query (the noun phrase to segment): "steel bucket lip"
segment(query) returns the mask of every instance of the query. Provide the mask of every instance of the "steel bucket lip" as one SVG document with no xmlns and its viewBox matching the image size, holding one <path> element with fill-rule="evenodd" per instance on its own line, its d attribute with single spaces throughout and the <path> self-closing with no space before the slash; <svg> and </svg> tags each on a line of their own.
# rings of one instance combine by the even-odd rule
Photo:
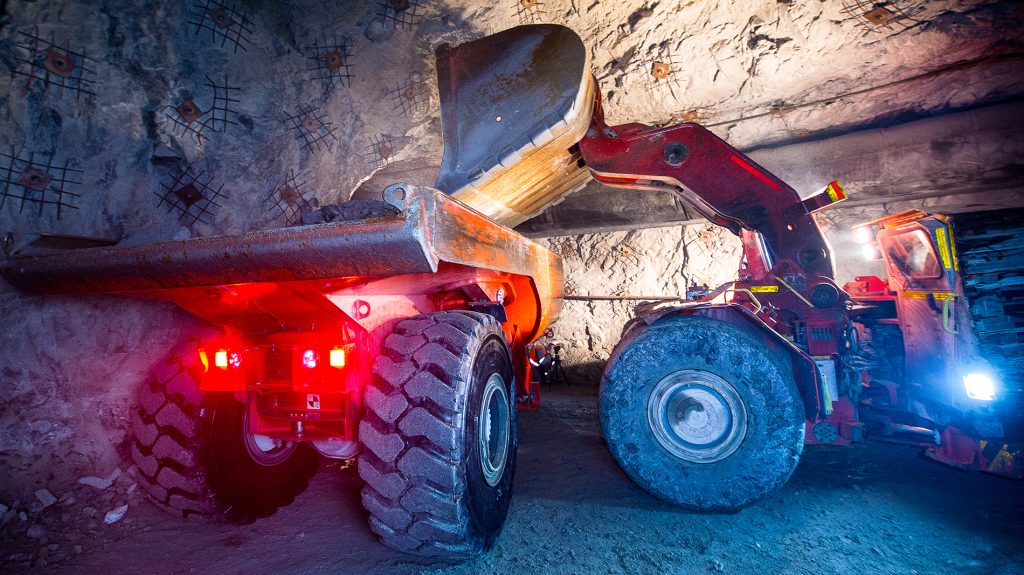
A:
<svg viewBox="0 0 1024 575">
<path fill-rule="evenodd" d="M 542 139 L 551 139 L 551 134 L 569 129 L 573 118 L 587 109 L 588 85 L 591 76 L 589 54 L 581 38 L 569 27 L 553 24 L 535 24 L 516 27 L 456 46 L 442 44 L 436 51 L 444 152 L 436 188 L 451 194 L 468 185 L 481 185 L 492 169 L 503 164 L 503 158 L 516 157 L 522 150 L 540 145 Z"/>
</svg>

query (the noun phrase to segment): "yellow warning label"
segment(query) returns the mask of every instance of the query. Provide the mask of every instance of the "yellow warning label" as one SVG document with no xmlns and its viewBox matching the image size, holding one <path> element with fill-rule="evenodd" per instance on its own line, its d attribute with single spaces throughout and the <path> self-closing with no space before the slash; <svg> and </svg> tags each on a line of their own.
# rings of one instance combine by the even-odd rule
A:
<svg viewBox="0 0 1024 575">
<path fill-rule="evenodd" d="M 947 269 L 951 269 L 952 265 L 947 238 L 947 236 L 945 228 L 940 228 L 935 230 L 935 234 L 938 250 L 944 266 Z"/>
<path fill-rule="evenodd" d="M 768 285 L 764 286 L 751 286 L 750 291 L 754 293 L 774 293 L 779 291 L 779 286 L 775 285 Z"/>
<path fill-rule="evenodd" d="M 935 300 L 943 301 L 953 296 L 953 292 L 937 292 L 915 291 L 905 291 L 902 297 L 909 299 L 928 299 L 930 294 Z"/>
<path fill-rule="evenodd" d="M 832 181 L 826 188 L 826 192 L 828 196 L 832 202 L 837 202 L 841 200 L 846 198 L 846 194 L 842 187 L 838 181 Z"/>
<path fill-rule="evenodd" d="M 952 262 L 954 271 L 959 271 L 958 262 L 957 252 L 955 244 L 955 240 L 952 234 L 950 234 L 949 240 L 952 257 Z"/>
</svg>

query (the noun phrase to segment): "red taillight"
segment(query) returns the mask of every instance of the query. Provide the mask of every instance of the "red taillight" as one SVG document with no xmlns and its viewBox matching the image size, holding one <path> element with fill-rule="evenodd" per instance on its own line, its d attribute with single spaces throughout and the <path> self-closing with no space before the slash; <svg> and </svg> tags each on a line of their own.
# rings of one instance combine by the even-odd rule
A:
<svg viewBox="0 0 1024 575">
<path fill-rule="evenodd" d="M 319 363 L 319 356 L 315 350 L 310 349 L 303 352 L 302 357 L 302 364 L 305 368 L 312 369 L 316 368 Z"/>
</svg>

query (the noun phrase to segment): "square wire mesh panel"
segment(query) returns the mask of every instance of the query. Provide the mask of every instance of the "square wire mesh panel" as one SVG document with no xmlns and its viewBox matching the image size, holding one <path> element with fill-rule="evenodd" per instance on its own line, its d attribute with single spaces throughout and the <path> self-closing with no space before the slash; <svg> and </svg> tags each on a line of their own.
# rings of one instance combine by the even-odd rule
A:
<svg viewBox="0 0 1024 575">
<path fill-rule="evenodd" d="M 682 74 L 680 74 L 681 66 L 674 62 L 672 55 L 667 52 L 638 60 L 637 73 L 641 73 L 646 91 L 651 92 L 666 90 L 675 95 L 675 89 L 681 87 Z"/>
<path fill-rule="evenodd" d="M 20 32 L 14 44 L 16 48 L 13 53 L 17 65 L 13 70 L 15 74 L 26 78 L 26 88 L 30 90 L 34 82 L 39 82 L 44 91 L 55 89 L 60 96 L 66 92 L 74 94 L 76 100 L 85 97 L 95 96 L 96 84 L 95 80 L 97 61 L 89 56 L 83 51 L 72 50 L 69 43 L 57 44 L 51 33 L 50 40 L 42 39 L 37 30 L 32 33 Z"/>
<path fill-rule="evenodd" d="M 212 103 L 209 109 L 204 109 L 191 99 L 184 100 L 175 105 L 170 105 L 164 108 L 163 114 L 170 124 L 172 133 L 179 137 L 189 134 L 199 142 L 205 142 L 208 138 L 205 131 L 221 132 L 225 131 L 229 125 L 237 125 L 238 112 L 235 106 L 242 101 L 237 97 L 238 88 L 230 85 L 226 75 L 222 84 L 215 83 L 209 76 L 205 77 L 209 93 L 212 93 Z"/>
<path fill-rule="evenodd" d="M 54 159 L 53 154 L 21 150 L 16 152 L 12 146 L 10 153 L 0 152 L 0 210 L 7 205 L 17 206 L 18 214 L 24 213 L 26 207 L 35 211 L 37 216 L 42 216 L 44 209 L 48 206 L 55 208 L 57 220 L 61 219 L 65 209 L 79 209 L 75 203 L 80 198 L 80 194 L 72 192 L 67 187 L 83 183 L 77 179 L 85 172 L 69 167 L 70 160 L 60 161 Z"/>
<path fill-rule="evenodd" d="M 875 0 L 844 0 L 841 12 L 847 16 L 847 20 L 853 20 L 866 32 L 883 29 L 890 30 L 901 30 L 921 22 L 912 15 L 925 9 L 923 0 L 907 1 L 900 2 L 896 1 L 882 2 Z"/>
<path fill-rule="evenodd" d="M 403 114 L 407 118 L 411 120 L 416 116 L 426 111 L 428 107 L 430 96 L 430 89 L 426 82 L 418 79 L 409 79 L 403 83 L 396 81 L 396 87 L 388 93 L 392 103 L 394 112 Z"/>
<path fill-rule="evenodd" d="M 517 18 L 520 24 L 530 24 L 542 22 L 542 18 L 546 13 L 542 0 L 514 0 Z"/>
<path fill-rule="evenodd" d="M 303 212 L 310 211 L 314 208 L 314 192 L 308 189 L 306 180 L 299 180 L 294 171 L 289 171 L 286 181 L 279 185 L 264 200 L 264 204 L 268 205 L 271 216 L 274 220 L 284 219 L 288 226 L 299 222 Z"/>
<path fill-rule="evenodd" d="M 310 81 L 320 81 L 325 92 L 337 86 L 350 87 L 352 78 L 351 49 L 351 43 L 348 38 L 343 37 L 332 41 L 323 38 L 314 40 L 313 45 L 306 50 L 307 70 Z"/>
<path fill-rule="evenodd" d="M 398 139 L 391 135 L 387 134 L 379 134 L 381 135 L 372 136 L 369 143 L 363 150 L 362 155 L 364 162 L 376 169 L 385 167 L 391 164 L 397 151 L 398 143 Z"/>
<path fill-rule="evenodd" d="M 295 139 L 299 141 L 304 150 L 318 153 L 323 150 L 329 151 L 338 138 L 336 134 L 337 130 L 324 114 L 320 113 L 318 109 L 312 106 L 308 106 L 299 109 L 296 113 L 285 119 L 284 123 L 293 133 Z"/>
<path fill-rule="evenodd" d="M 161 182 L 162 191 L 154 192 L 160 199 L 158 207 L 167 206 L 168 212 L 179 211 L 179 222 L 188 225 L 199 221 L 210 225 L 218 210 L 223 206 L 219 203 L 227 198 L 223 191 L 224 184 L 217 181 L 211 174 L 190 164 L 174 173 L 170 181 Z"/>
<path fill-rule="evenodd" d="M 208 35 L 214 45 L 223 48 L 230 48 L 235 54 L 240 50 L 245 51 L 250 44 L 253 33 L 253 23 L 248 17 L 246 13 L 239 9 L 234 2 L 226 2 L 222 0 L 194 0 L 188 12 L 188 24 L 194 27 L 194 35 L 198 37 Z"/>
<path fill-rule="evenodd" d="M 225 74 L 223 83 L 217 84 L 207 76 L 206 81 L 213 94 L 213 104 L 210 110 L 208 118 L 204 121 L 204 125 L 217 132 L 225 131 L 229 125 L 237 125 L 236 119 L 239 111 L 234 107 L 242 101 L 232 94 L 237 93 L 240 89 L 229 85 L 227 77 Z"/>
<path fill-rule="evenodd" d="M 390 23 L 396 28 L 407 28 L 415 25 L 422 19 L 422 12 L 421 8 L 422 0 L 379 0 L 378 5 L 378 16 L 386 24 Z"/>
</svg>

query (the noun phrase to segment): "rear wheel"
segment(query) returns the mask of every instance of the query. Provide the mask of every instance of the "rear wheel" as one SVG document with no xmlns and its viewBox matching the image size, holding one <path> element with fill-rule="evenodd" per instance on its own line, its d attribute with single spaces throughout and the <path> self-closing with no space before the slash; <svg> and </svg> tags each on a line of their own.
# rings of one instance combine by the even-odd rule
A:
<svg viewBox="0 0 1024 575">
<path fill-rule="evenodd" d="M 141 475 L 143 488 L 154 502 L 164 510 L 179 516 L 217 518 L 246 522 L 271 514 L 304 490 L 317 465 L 318 457 L 308 446 L 280 441 L 248 433 L 246 405 L 236 400 L 233 394 L 203 394 L 197 389 L 202 367 L 193 346 L 184 346 L 162 361 L 138 390 L 138 402 L 132 414 L 131 433 L 131 456 Z"/>
<path fill-rule="evenodd" d="M 742 508 L 784 484 L 794 470 L 803 446 L 804 418 L 801 400 L 792 377 L 782 361 L 749 336 L 729 324 L 705 318 L 676 316 L 663 319 L 650 326 L 635 327 L 617 346 L 607 364 L 600 390 L 600 419 L 606 443 L 621 468 L 639 485 L 657 497 L 684 507 L 705 511 L 727 511 Z"/>
<path fill-rule="evenodd" d="M 247 406 L 236 399 L 233 394 L 218 394 L 208 403 L 210 416 L 209 435 L 206 442 L 207 466 L 207 479 L 219 503 L 229 520 L 243 523 L 271 515 L 279 508 L 290 504 L 296 496 L 307 488 L 309 479 L 317 469 L 319 456 L 311 447 L 303 443 L 286 441 L 263 435 L 255 435 L 249 431 L 249 411 Z"/>
<path fill-rule="evenodd" d="M 370 516 L 371 528 L 387 546 L 406 552 L 452 558 L 468 558 L 492 547 L 508 513 L 517 446 L 514 376 L 510 357 L 501 328 L 492 316 L 471 312 L 442 312 L 423 315 L 400 322 L 384 343 L 381 356 L 374 363 L 375 380 L 367 389 L 364 399 L 367 409 L 359 431 L 363 448 L 358 467 L 365 484 L 361 499 Z"/>
</svg>

